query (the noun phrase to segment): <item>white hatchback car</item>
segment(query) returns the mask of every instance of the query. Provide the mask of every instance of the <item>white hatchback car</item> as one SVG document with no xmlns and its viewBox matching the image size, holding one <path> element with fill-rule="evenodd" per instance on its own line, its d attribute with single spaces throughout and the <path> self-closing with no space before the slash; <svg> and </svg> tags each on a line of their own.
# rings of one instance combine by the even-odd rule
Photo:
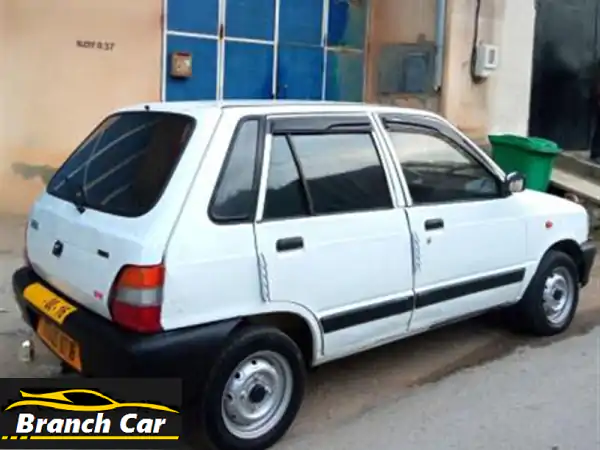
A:
<svg viewBox="0 0 600 450">
<path fill-rule="evenodd" d="M 582 206 L 564 199 L 524 189 L 524 179 L 516 173 L 507 175 L 482 151 L 442 117 L 422 111 L 359 103 L 259 102 L 198 102 L 145 104 L 118 110 L 105 119 L 64 163 L 31 209 L 26 238 L 27 265 L 13 275 L 14 291 L 24 317 L 50 349 L 70 366 L 87 376 L 181 377 L 186 382 L 186 399 L 193 399 L 198 417 L 215 446 L 222 449 L 264 449 L 276 442 L 292 424 L 303 399 L 306 369 L 495 308 L 506 308 L 513 323 L 534 334 L 548 336 L 567 329 L 577 309 L 579 290 L 588 280 L 596 249 L 588 235 L 588 216 Z"/>
</svg>

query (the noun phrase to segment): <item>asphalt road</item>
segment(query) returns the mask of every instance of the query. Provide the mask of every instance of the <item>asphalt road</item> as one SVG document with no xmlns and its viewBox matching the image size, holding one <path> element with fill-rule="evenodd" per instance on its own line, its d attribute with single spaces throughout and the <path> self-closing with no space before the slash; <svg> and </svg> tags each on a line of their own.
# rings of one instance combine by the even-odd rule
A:
<svg viewBox="0 0 600 450">
<path fill-rule="evenodd" d="M 575 337 L 540 348 L 519 348 L 511 355 L 491 363 L 457 373 L 436 383 L 415 388 L 383 405 L 365 412 L 359 417 L 327 431 L 316 434 L 296 437 L 278 445 L 276 450 L 312 450 L 316 449 L 339 450 L 388 449 L 417 450 L 593 450 L 600 449 L 600 327 L 585 335 Z"/>
</svg>

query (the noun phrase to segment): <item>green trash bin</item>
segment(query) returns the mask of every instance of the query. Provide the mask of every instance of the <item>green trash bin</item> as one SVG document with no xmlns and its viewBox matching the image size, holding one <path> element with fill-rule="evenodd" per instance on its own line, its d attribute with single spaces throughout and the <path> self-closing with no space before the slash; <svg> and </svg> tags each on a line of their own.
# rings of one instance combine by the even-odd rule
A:
<svg viewBox="0 0 600 450">
<path fill-rule="evenodd" d="M 503 134 L 505 135 L 490 135 L 489 140 L 492 146 L 492 157 L 497 164 L 507 173 L 514 172 L 519 172 L 526 177 L 526 188 L 538 191 L 547 191 L 551 176 L 553 165 L 555 158 L 561 150 L 556 143 L 542 138 L 517 136 L 518 135 Z"/>
</svg>

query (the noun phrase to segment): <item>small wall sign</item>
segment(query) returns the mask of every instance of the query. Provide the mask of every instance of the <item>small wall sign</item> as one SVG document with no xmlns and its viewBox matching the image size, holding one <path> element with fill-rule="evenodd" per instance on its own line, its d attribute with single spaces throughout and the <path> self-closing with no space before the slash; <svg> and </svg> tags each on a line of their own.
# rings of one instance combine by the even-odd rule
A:
<svg viewBox="0 0 600 450">
<path fill-rule="evenodd" d="M 187 52 L 173 52 L 171 55 L 170 75 L 175 78 L 187 78 L 191 77 L 192 73 L 192 57 L 191 53 Z"/>
</svg>

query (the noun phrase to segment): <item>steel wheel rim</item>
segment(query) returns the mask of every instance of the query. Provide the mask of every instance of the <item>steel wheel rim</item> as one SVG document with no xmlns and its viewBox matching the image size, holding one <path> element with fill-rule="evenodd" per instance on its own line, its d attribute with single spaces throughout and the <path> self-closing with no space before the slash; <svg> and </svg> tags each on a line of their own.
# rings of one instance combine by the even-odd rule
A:
<svg viewBox="0 0 600 450">
<path fill-rule="evenodd" d="M 289 362 L 280 354 L 269 351 L 262 351 L 253 354 L 242 361 L 229 377 L 222 396 L 222 419 L 229 432 L 239 439 L 249 440 L 258 438 L 269 432 L 281 421 L 291 401 L 293 389 L 293 373 Z"/>
<path fill-rule="evenodd" d="M 560 325 L 566 321 L 569 316 L 573 306 L 576 286 L 572 275 L 568 269 L 562 266 L 554 269 L 549 276 L 545 280 L 543 296 L 543 305 L 547 320 L 554 325 Z"/>
</svg>

